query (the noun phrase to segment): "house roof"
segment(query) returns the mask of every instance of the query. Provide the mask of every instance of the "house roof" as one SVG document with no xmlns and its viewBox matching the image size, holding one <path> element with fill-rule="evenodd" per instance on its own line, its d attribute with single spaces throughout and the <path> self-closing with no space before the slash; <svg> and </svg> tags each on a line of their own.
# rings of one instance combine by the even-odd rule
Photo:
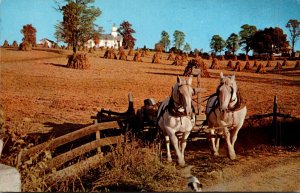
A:
<svg viewBox="0 0 300 193">
<path fill-rule="evenodd" d="M 48 40 L 46 41 L 48 41 L 53 44 L 54 43 L 56 42 L 51 40 L 50 40 L 46 38 L 44 38 L 40 40 L 40 42 Z"/>
<path fill-rule="evenodd" d="M 110 34 L 102 34 L 99 39 L 102 40 L 114 40 L 114 39 L 118 41 L 121 41 L 123 39 L 122 35 L 118 35 L 115 37 Z"/>
</svg>

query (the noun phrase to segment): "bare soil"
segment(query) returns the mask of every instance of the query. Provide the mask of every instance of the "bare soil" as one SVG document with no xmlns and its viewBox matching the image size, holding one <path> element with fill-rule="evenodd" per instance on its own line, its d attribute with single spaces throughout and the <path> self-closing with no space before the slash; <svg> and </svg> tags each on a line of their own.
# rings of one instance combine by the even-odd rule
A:
<svg viewBox="0 0 300 193">
<path fill-rule="evenodd" d="M 129 61 L 107 59 L 103 59 L 104 52 L 98 50 L 87 55 L 92 66 L 87 70 L 78 70 L 66 68 L 67 62 L 67 55 L 72 53 L 66 50 L 44 49 L 36 49 L 26 52 L 18 51 L 12 48 L 0 48 L 1 59 L 0 70 L 0 99 L 3 106 L 6 118 L 5 130 L 21 130 L 29 135 L 33 133 L 63 133 L 74 130 L 92 122 L 90 117 L 94 115 L 102 108 L 120 112 L 126 111 L 128 105 L 127 96 L 130 91 L 133 95 L 135 109 L 139 109 L 143 104 L 144 99 L 153 98 L 157 101 L 161 101 L 170 94 L 171 88 L 176 80 L 176 76 L 183 74 L 185 66 L 171 66 L 172 61 L 167 61 L 167 54 L 163 55 L 162 63 L 156 64 L 151 63 L 153 53 L 148 56 L 142 58 L 143 62 L 132 62 L 133 56 L 128 56 Z M 261 145 L 263 139 L 252 134 L 250 138 L 241 133 L 241 138 L 238 138 L 237 147 L 238 161 L 230 161 L 226 156 L 224 148 L 222 154 L 219 158 L 214 158 L 210 155 L 208 142 L 204 141 L 195 141 L 188 144 L 186 155 L 186 163 L 195 166 L 193 170 L 194 175 L 198 177 L 204 186 L 204 191 L 300 191 L 300 152 L 299 147 L 273 147 L 269 144 Z M 237 83 L 242 95 L 247 101 L 248 112 L 247 117 L 254 114 L 272 113 L 273 97 L 278 96 L 279 109 L 282 113 L 291 114 L 300 119 L 300 106 L 299 102 L 300 94 L 300 70 L 293 69 L 297 61 L 289 61 L 290 66 L 286 67 L 281 71 L 272 71 L 273 67 L 267 68 L 267 73 L 263 74 L 255 73 L 256 68 L 249 71 L 235 72 Z M 219 81 L 218 77 L 221 70 L 226 76 L 234 71 L 225 69 L 228 61 L 219 61 L 221 68 L 217 70 L 209 69 L 212 78 L 201 78 L 201 87 L 207 90 L 201 96 L 207 96 L 214 93 Z M 212 60 L 203 60 L 209 66 L 211 65 Z M 252 127 L 248 124 L 242 131 Z M 277 61 L 270 61 L 274 67 Z M 196 78 L 193 83 L 196 88 Z M 266 64 L 266 60 L 260 62 Z M 242 61 L 243 67 L 246 62 Z"/>
</svg>

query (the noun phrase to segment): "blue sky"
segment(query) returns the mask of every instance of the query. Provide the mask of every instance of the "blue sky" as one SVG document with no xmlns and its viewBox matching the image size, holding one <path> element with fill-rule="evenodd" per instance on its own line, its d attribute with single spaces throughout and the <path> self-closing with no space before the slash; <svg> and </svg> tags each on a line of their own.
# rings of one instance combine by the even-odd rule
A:
<svg viewBox="0 0 300 193">
<path fill-rule="evenodd" d="M 172 45 L 173 45 L 173 34 L 176 29 L 184 32 L 186 36 L 185 41 L 191 45 L 193 51 L 194 48 L 202 49 L 207 52 L 211 50 L 209 44 L 212 36 L 218 34 L 225 40 L 229 37 L 231 33 L 239 33 L 242 25 L 247 24 L 254 25 L 259 29 L 263 29 L 267 27 L 280 27 L 289 36 L 289 31 L 285 26 L 289 19 L 296 19 L 300 22 L 300 0 L 96 0 L 94 5 L 100 8 L 102 12 L 101 16 L 96 20 L 96 24 L 104 27 L 105 33 L 110 33 L 112 24 L 116 24 L 117 27 L 125 20 L 131 23 L 136 32 L 133 36 L 137 39 L 135 47 L 142 47 L 145 45 L 150 48 L 153 48 L 155 43 L 159 41 L 163 30 L 169 33 Z M 55 5 L 54 0 L 0 0 L 1 4 L 1 25 L 0 44 L 7 40 L 11 43 L 15 40 L 20 43 L 23 36 L 20 32 L 23 25 L 32 24 L 37 30 L 37 40 L 46 38 L 55 40 L 54 35 L 55 30 L 54 25 L 62 20 L 62 14 L 54 9 Z M 296 44 L 295 50 L 300 50 L 300 39 Z"/>
</svg>

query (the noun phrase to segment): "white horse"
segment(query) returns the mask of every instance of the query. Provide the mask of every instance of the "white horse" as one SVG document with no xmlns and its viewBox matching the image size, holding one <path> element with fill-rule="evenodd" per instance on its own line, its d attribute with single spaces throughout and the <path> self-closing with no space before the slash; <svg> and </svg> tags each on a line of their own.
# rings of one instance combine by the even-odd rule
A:
<svg viewBox="0 0 300 193">
<path fill-rule="evenodd" d="M 159 107 L 157 121 L 158 119 L 158 125 L 162 131 L 165 138 L 167 150 L 167 160 L 171 162 L 172 160 L 170 150 L 170 139 L 174 147 L 178 158 L 178 162 L 181 167 L 185 165 L 184 155 L 184 151 L 186 147 L 187 139 L 191 131 L 195 124 L 195 115 L 192 109 L 192 95 L 194 94 L 194 90 L 192 87 L 192 75 L 187 80 L 181 79 L 178 75 L 177 79 L 177 83 L 173 86 L 171 96 L 165 99 Z M 179 145 L 179 140 L 176 135 L 178 132 L 182 133 Z"/>
<path fill-rule="evenodd" d="M 206 108 L 206 115 L 211 136 L 210 137 L 213 152 L 215 156 L 218 156 L 219 144 L 220 138 L 215 135 L 225 135 L 225 137 L 227 144 L 229 156 L 232 160 L 236 158 L 236 154 L 234 148 L 238 133 L 244 122 L 245 117 L 247 112 L 247 108 L 245 104 L 242 99 L 235 80 L 235 75 L 225 77 L 221 71 L 220 76 L 220 84 L 217 89 L 217 92 L 209 97 Z M 220 127 L 217 129 L 212 129 L 215 127 Z"/>
</svg>

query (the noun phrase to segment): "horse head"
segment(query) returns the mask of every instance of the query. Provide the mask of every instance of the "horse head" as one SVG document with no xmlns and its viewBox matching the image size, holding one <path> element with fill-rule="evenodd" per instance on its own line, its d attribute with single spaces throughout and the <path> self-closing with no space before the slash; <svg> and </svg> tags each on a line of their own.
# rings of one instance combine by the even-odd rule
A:
<svg viewBox="0 0 300 193">
<path fill-rule="evenodd" d="M 237 85 L 235 79 L 235 75 L 229 76 L 225 77 L 221 71 L 220 76 L 220 84 L 217 90 L 217 94 L 219 99 L 219 107 L 222 113 L 233 107 L 237 101 Z"/>
<path fill-rule="evenodd" d="M 183 79 L 178 76 L 177 77 L 177 82 L 174 86 L 173 89 L 172 96 L 174 100 L 175 106 L 177 106 L 178 111 L 185 111 L 189 117 L 192 113 L 192 95 L 194 94 L 194 90 L 192 87 L 192 76 L 189 76 L 189 78 L 187 80 Z"/>
</svg>

